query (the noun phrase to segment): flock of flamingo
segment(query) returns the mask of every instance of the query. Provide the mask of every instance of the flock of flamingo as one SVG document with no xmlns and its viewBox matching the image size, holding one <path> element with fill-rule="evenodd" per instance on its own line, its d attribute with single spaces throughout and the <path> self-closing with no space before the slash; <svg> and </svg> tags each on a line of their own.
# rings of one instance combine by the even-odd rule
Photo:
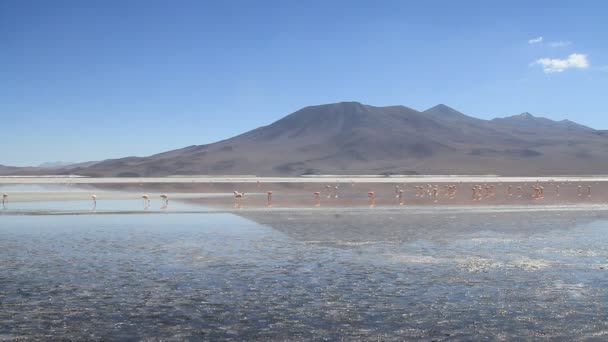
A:
<svg viewBox="0 0 608 342">
<path fill-rule="evenodd" d="M 150 208 L 151 204 L 151 200 L 149 195 L 147 194 L 143 194 L 145 195 L 142 195 L 143 202 L 143 206 L 144 210 L 148 210 Z M 167 208 L 169 203 L 169 199 L 168 195 L 164 194 L 160 194 L 161 202 L 161 209 L 165 209 Z M 91 198 L 93 202 L 93 210 L 96 209 L 97 203 L 97 195 L 93 194 Z"/>
<path fill-rule="evenodd" d="M 456 198 L 458 190 L 458 185 L 443 185 L 443 193 L 439 185 L 426 184 L 414 186 L 414 196 L 420 198 L 427 196 L 431 198 L 434 202 L 439 202 L 441 197 L 452 199 Z M 472 195 L 471 200 L 476 201 L 481 201 L 487 198 L 492 198 L 497 196 L 495 185 L 481 184 L 475 184 L 471 186 Z M 339 198 L 339 185 L 332 186 L 326 184 L 324 192 L 319 191 L 313 192 L 314 206 L 321 206 L 321 195 L 325 194 L 326 199 Z M 545 196 L 544 187 L 537 183 L 530 186 L 531 191 L 529 194 L 531 199 L 543 199 Z M 399 185 L 394 185 L 395 197 L 398 201 L 399 206 L 405 204 L 405 184 L 402 189 Z M 241 208 L 245 192 L 234 191 L 234 208 Z M 577 186 L 577 197 L 591 197 L 591 186 L 587 186 L 586 194 L 583 193 L 581 186 Z M 376 203 L 376 195 L 374 191 L 368 191 L 368 205 L 373 208 Z M 513 185 L 507 185 L 505 194 L 507 198 L 514 196 Z M 272 207 L 272 191 L 267 191 L 267 197 L 266 206 Z M 523 186 L 517 186 L 517 198 L 523 197 L 525 192 Z M 551 183 L 555 188 L 555 193 L 556 197 L 560 197 L 560 185 Z M 502 183 L 497 185 L 502 187 Z M 259 181 L 257 186 L 260 187 Z M 354 182 L 350 185 L 354 186 Z"/>
<path fill-rule="evenodd" d="M 414 186 L 414 196 L 420 198 L 427 196 L 431 198 L 434 202 L 438 202 L 442 196 L 445 198 L 453 199 L 457 196 L 458 189 L 457 185 L 443 185 L 443 193 L 441 187 L 437 185 L 427 184 Z M 481 201 L 487 198 L 497 197 L 496 186 L 485 184 L 476 184 L 471 186 L 471 201 Z M 317 207 L 321 205 L 321 198 L 324 193 L 327 199 L 335 198 L 339 198 L 339 184 L 333 186 L 327 185 L 323 194 L 322 191 L 313 192 L 314 200 L 313 205 Z M 530 186 L 530 197 L 536 200 L 545 198 L 545 190 L 543 186 L 538 183 Z M 507 198 L 515 196 L 520 199 L 525 193 L 523 186 L 517 186 L 513 193 L 513 185 L 507 185 L 505 195 Z M 402 189 L 399 185 L 395 185 L 394 189 L 396 198 L 399 205 L 405 205 L 405 184 Z M 245 193 L 234 190 L 233 194 L 234 198 L 234 208 L 241 208 Z M 591 197 L 592 186 L 588 185 L 585 192 L 580 184 L 577 188 L 577 195 L 579 198 L 584 197 Z M 376 195 L 374 191 L 368 191 L 368 205 L 373 208 L 376 203 Z M 160 195 L 161 201 L 161 209 L 166 209 L 169 204 L 169 196 L 165 194 Z M 148 194 L 142 195 L 144 210 L 150 209 L 151 200 Z M 266 207 L 272 207 L 272 191 L 266 191 Z M 9 195 L 6 193 L 2 193 L 2 202 L 3 208 L 7 208 Z M 554 193 L 556 197 L 560 196 L 560 184 L 552 184 L 554 187 Z M 97 195 L 93 194 L 91 197 L 93 204 L 93 209 L 96 209 L 97 203 Z M 261 183 L 257 182 L 258 187 L 261 187 Z M 354 182 L 350 185 L 354 186 Z"/>
</svg>

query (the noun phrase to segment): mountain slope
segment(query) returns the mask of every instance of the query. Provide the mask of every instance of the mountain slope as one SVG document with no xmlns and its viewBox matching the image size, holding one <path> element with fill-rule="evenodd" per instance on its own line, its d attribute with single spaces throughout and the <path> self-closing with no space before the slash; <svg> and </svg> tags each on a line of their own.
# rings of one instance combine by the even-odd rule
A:
<svg viewBox="0 0 608 342">
<path fill-rule="evenodd" d="M 225 140 L 205 145 L 196 145 L 147 157 L 132 157 L 102 161 L 89 166 L 62 169 L 55 172 L 100 176 L 149 176 L 211 174 L 248 174 L 265 175 L 418 173 L 423 174 L 495 174 L 510 175 L 606 173 L 608 150 L 608 138 L 592 129 L 569 121 L 558 122 L 526 114 L 489 121 L 470 117 L 444 105 L 439 105 L 422 112 L 403 106 L 376 107 L 354 102 L 339 103 L 306 107 L 273 123 Z"/>
</svg>

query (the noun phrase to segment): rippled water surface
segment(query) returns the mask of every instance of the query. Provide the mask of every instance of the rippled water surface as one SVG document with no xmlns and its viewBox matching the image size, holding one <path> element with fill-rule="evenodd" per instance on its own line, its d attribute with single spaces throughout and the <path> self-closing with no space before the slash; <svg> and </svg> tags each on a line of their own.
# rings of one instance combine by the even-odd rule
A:
<svg viewBox="0 0 608 342">
<path fill-rule="evenodd" d="M 376 340 L 439 340 L 559 338 L 563 339 L 584 338 L 603 340 L 608 339 L 608 221 L 602 212 L 462 213 L 431 212 L 422 214 L 387 210 L 342 212 L 304 211 L 180 214 L 64 215 L 60 216 L 0 215 L 0 338 L 98 340 L 155 339 L 173 340 L 228 339 L 291 340 L 313 339 Z"/>
</svg>

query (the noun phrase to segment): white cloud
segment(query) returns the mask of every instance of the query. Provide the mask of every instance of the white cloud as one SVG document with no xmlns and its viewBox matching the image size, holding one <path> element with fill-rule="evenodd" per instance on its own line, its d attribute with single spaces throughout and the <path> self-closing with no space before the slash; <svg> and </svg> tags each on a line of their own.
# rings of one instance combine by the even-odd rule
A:
<svg viewBox="0 0 608 342">
<path fill-rule="evenodd" d="M 545 73 L 549 73 L 562 72 L 567 69 L 576 68 L 580 69 L 584 69 L 588 68 L 590 64 L 587 59 L 587 55 L 583 54 L 574 53 L 569 55 L 566 59 L 548 58 L 541 58 L 536 61 L 531 65 L 541 65 Z"/>
<path fill-rule="evenodd" d="M 534 44 L 541 43 L 543 42 L 543 38 L 542 36 L 538 36 L 540 37 L 529 39 L 528 42 L 530 44 Z"/>
<path fill-rule="evenodd" d="M 566 47 L 572 44 L 572 42 L 570 41 L 561 41 L 562 40 L 558 41 L 550 42 L 547 44 L 551 47 L 555 48 Z"/>
</svg>

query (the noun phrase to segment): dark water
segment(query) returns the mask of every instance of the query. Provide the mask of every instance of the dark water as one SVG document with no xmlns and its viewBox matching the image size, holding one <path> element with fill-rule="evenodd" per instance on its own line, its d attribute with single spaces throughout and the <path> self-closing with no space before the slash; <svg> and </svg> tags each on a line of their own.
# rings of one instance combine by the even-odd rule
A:
<svg viewBox="0 0 608 342">
<path fill-rule="evenodd" d="M 608 222 L 604 214 L 591 212 L 564 213 L 445 213 L 439 212 L 420 214 L 386 211 L 335 213 L 328 211 L 259 212 L 234 214 L 75 215 L 61 216 L 0 216 L 0 339 L 145 340 L 242 340 L 366 340 L 575 339 L 608 340 Z"/>
</svg>

